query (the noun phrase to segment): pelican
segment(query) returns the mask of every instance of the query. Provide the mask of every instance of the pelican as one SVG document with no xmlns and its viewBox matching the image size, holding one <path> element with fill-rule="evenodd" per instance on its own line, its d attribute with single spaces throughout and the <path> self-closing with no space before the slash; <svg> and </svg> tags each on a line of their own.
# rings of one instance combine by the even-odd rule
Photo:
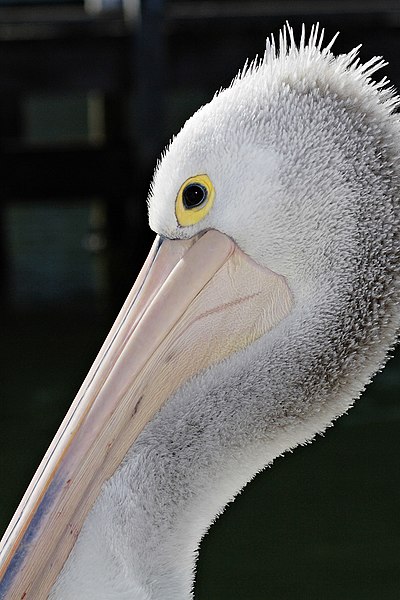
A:
<svg viewBox="0 0 400 600">
<path fill-rule="evenodd" d="M 323 33 L 315 26 L 297 45 L 289 25 L 280 33 L 279 48 L 269 39 L 264 57 L 244 69 L 231 84 L 191 117 L 167 148 L 157 166 L 148 199 L 150 227 L 158 234 L 149 256 L 121 312 L 23 500 L 2 542 L 2 599 L 94 600 L 187 600 L 191 598 L 198 544 L 214 519 L 254 475 L 284 452 L 313 439 L 349 408 L 387 358 L 395 342 L 400 316 L 399 118 L 394 112 L 400 101 L 384 79 L 377 83 L 370 76 L 385 64 L 379 57 L 360 65 L 356 49 L 334 58 L 331 43 L 323 47 Z"/>
</svg>

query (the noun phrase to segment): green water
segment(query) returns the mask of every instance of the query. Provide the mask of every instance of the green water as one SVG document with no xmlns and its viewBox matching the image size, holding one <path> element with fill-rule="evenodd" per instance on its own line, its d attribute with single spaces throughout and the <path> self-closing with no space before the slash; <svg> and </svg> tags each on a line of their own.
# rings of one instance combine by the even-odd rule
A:
<svg viewBox="0 0 400 600">
<path fill-rule="evenodd" d="M 285 456 L 255 479 L 212 527 L 201 546 L 195 600 L 257 600 L 266 599 L 287 600 L 394 600 L 400 598 L 400 476 L 398 464 L 400 453 L 400 361 L 398 357 L 391 361 L 352 410 L 314 443 Z M 0 526 L 4 528 L 77 389 L 111 323 L 113 315 L 96 315 L 95 311 L 58 310 L 30 313 L 10 312 L 4 317 L 2 325 L 1 496 Z"/>
</svg>

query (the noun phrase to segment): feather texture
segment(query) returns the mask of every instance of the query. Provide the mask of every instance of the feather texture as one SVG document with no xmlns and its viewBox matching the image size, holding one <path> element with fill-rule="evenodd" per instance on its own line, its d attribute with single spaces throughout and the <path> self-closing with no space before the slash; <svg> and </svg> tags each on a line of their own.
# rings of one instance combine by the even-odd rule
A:
<svg viewBox="0 0 400 600">
<path fill-rule="evenodd" d="M 114 476 L 105 485 L 87 520 L 75 547 L 51 595 L 51 599 L 186 600 L 191 597 L 198 543 L 212 521 L 258 471 L 288 449 L 309 441 L 348 409 L 377 370 L 383 366 L 399 325 L 400 208 L 399 204 L 400 146 L 399 117 L 393 112 L 400 101 L 384 79 L 376 83 L 370 77 L 386 63 L 377 57 L 362 66 L 357 59 L 358 48 L 335 58 L 331 52 L 333 41 L 323 48 L 323 32 L 314 26 L 306 43 L 304 28 L 298 46 L 289 25 L 280 34 L 278 51 L 273 38 L 268 41 L 263 59 L 247 65 L 228 89 L 221 91 L 186 123 L 159 161 L 149 195 L 150 224 L 155 231 L 169 238 L 191 237 L 203 229 L 214 228 L 228 234 L 253 260 L 285 276 L 296 302 L 293 311 L 278 326 L 244 350 L 215 365 L 182 386 L 143 431 Z M 176 193 L 187 177 L 206 172 L 216 187 L 214 206 L 201 224 L 182 228 L 177 224 L 174 208 Z"/>
</svg>

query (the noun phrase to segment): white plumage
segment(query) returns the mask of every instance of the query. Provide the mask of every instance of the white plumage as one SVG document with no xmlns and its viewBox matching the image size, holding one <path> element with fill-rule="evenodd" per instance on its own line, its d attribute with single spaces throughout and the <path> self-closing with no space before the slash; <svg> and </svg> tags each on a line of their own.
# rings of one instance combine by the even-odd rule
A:
<svg viewBox="0 0 400 600">
<path fill-rule="evenodd" d="M 399 118 L 393 112 L 399 101 L 384 81 L 373 83 L 370 76 L 384 64 L 378 57 L 360 66 L 356 50 L 336 58 L 331 53 L 331 44 L 324 48 L 317 27 L 306 44 L 303 32 L 299 47 L 294 43 L 292 31 L 288 26 L 281 35 L 279 53 L 269 41 L 263 61 L 254 63 L 188 121 L 165 152 L 156 170 L 149 198 L 150 226 L 166 238 L 188 238 L 210 228 L 228 234 L 255 262 L 285 277 L 295 302 L 290 314 L 260 339 L 185 383 L 168 401 L 140 435 L 116 473 L 105 485 L 51 594 L 51 600 L 187 600 L 191 597 L 197 548 L 211 522 L 258 471 L 288 449 L 310 440 L 350 407 L 373 375 L 384 363 L 399 323 L 399 209 L 400 137 Z M 184 180 L 201 173 L 208 174 L 217 191 L 213 208 L 200 223 L 185 228 L 178 225 L 175 212 L 175 197 Z"/>
</svg>

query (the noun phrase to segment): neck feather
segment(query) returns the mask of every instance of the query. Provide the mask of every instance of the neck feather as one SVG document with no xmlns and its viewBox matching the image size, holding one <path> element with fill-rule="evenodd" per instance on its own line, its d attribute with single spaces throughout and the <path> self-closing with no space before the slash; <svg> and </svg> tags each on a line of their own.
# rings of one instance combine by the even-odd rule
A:
<svg viewBox="0 0 400 600">
<path fill-rule="evenodd" d="M 186 384 L 173 396 L 141 434 L 116 473 L 105 485 L 83 528 L 73 551 L 51 595 L 50 600 L 71 600 L 78 597 L 99 600 L 111 597 L 118 600 L 188 600 L 191 596 L 197 550 L 202 537 L 214 519 L 256 473 L 285 451 L 312 438 L 348 409 L 385 359 L 385 349 L 393 343 L 393 331 L 396 318 L 395 298 L 382 287 L 382 277 L 377 274 L 375 283 L 362 286 L 363 273 L 356 268 L 352 282 L 344 284 L 350 292 L 336 295 L 322 289 L 312 302 L 300 298 L 291 314 L 274 329 L 246 349 L 215 366 Z"/>
</svg>

